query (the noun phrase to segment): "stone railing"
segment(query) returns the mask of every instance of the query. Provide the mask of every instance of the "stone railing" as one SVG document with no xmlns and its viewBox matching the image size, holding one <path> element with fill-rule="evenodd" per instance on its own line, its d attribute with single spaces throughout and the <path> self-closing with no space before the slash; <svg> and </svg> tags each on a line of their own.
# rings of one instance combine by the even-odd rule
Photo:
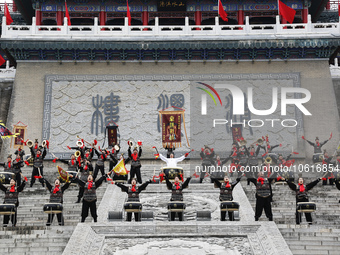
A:
<svg viewBox="0 0 340 255">
<path fill-rule="evenodd" d="M 3 80 L 9 81 L 13 81 L 15 77 L 16 71 L 17 70 L 13 67 L 10 67 L 9 65 L 9 61 L 6 61 L 6 68 L 2 69 L 1 67 L 0 72 L 0 81 L 5 81 Z"/>
<path fill-rule="evenodd" d="M 330 65 L 330 69 L 331 75 L 333 79 L 335 78 L 339 79 L 340 77 L 340 67 L 338 63 L 338 58 L 335 58 L 334 61 L 334 65 Z"/>
<path fill-rule="evenodd" d="M 308 18 L 308 23 L 290 24 L 280 24 L 279 16 L 276 16 L 276 24 L 249 24 L 249 17 L 246 17 L 246 25 L 220 25 L 218 17 L 215 17 L 215 25 L 189 25 L 189 18 L 185 17 L 185 26 L 177 25 L 173 26 L 169 25 L 159 25 L 159 19 L 155 17 L 155 25 L 149 26 L 128 26 L 128 18 L 125 18 L 125 24 L 120 26 L 116 25 L 98 26 L 98 18 L 94 18 L 94 25 L 68 26 L 66 17 L 64 20 L 64 25 L 60 26 L 44 25 L 37 26 L 33 16 L 32 25 L 6 25 L 5 17 L 3 17 L 2 28 L 2 39 L 21 39 L 40 38 L 45 40 L 56 39 L 81 40 L 79 39 L 90 40 L 97 40 L 101 39 L 112 40 L 120 40 L 127 39 L 133 40 L 136 38 L 146 37 L 150 40 L 169 40 L 181 38 L 181 40 L 194 40 L 196 39 L 209 40 L 214 37 L 229 40 L 245 38 L 245 39 L 258 38 L 265 39 L 288 38 L 333 38 L 340 35 L 340 23 L 312 23 L 310 14 Z"/>
</svg>

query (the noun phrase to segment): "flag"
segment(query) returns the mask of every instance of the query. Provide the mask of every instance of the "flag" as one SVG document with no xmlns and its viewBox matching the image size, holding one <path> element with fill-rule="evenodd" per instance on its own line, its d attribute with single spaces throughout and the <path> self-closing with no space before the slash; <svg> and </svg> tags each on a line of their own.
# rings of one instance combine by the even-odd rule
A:
<svg viewBox="0 0 340 255">
<path fill-rule="evenodd" d="M 225 11 L 221 2 L 221 0 L 217 0 L 219 1 L 218 9 L 218 12 L 219 16 L 223 19 L 221 20 L 228 21 L 227 14 Z"/>
<path fill-rule="evenodd" d="M 290 7 L 289 7 L 283 3 L 279 0 L 278 0 L 279 4 L 279 15 L 281 15 L 287 22 L 292 23 L 293 23 L 296 12 L 295 10 Z"/>
<path fill-rule="evenodd" d="M 131 26 L 131 15 L 129 7 L 128 0 L 127 1 L 127 13 L 128 21 L 128 25 Z"/>
<path fill-rule="evenodd" d="M 1 138 L 5 138 L 16 137 L 16 134 L 13 134 L 4 124 L 0 122 L 0 136 Z"/>
<path fill-rule="evenodd" d="M 126 170 L 124 159 L 121 159 L 113 169 L 114 172 L 120 175 L 127 175 L 128 173 L 127 168 Z"/>
<path fill-rule="evenodd" d="M 71 26 L 71 22 L 70 17 L 67 6 L 66 0 L 65 1 L 65 11 L 68 22 L 68 26 Z"/>
<path fill-rule="evenodd" d="M 65 181 L 66 182 L 68 182 L 69 179 L 69 175 L 67 171 L 63 170 L 61 167 L 57 166 L 59 175 L 60 175 L 61 179 Z"/>
<path fill-rule="evenodd" d="M 4 14 L 6 18 L 6 25 L 10 25 L 13 21 L 13 19 L 12 19 L 8 8 L 7 3 L 5 3 L 5 7 Z"/>
<path fill-rule="evenodd" d="M 0 66 L 2 66 L 6 61 L 0 54 Z"/>
</svg>

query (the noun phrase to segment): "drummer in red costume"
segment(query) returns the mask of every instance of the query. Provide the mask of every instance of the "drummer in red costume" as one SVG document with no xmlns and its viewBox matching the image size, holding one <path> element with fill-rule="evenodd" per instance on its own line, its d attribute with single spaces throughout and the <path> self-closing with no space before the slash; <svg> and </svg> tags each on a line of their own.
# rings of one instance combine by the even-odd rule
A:
<svg viewBox="0 0 340 255">
<path fill-rule="evenodd" d="M 139 195 L 140 192 L 146 189 L 146 187 L 153 181 L 149 180 L 141 185 L 139 186 L 136 185 L 136 178 L 133 178 L 131 182 L 131 187 L 129 187 L 117 182 L 114 182 L 117 186 L 121 188 L 122 191 L 127 193 L 128 195 L 127 203 L 128 202 L 140 202 Z M 141 214 L 140 212 L 136 212 L 135 211 L 134 216 L 135 221 L 141 221 Z M 127 221 L 131 221 L 132 219 L 132 212 L 127 212 Z"/>
<path fill-rule="evenodd" d="M 13 208 L 15 213 L 11 215 L 11 221 L 13 226 L 16 226 L 17 220 L 17 207 L 19 206 L 18 193 L 23 191 L 24 188 L 27 180 L 26 176 L 23 181 L 19 187 L 16 187 L 16 181 L 13 179 L 10 180 L 10 186 L 9 188 L 5 187 L 0 181 L 0 189 L 5 192 L 4 204 L 13 204 L 16 206 Z M 4 217 L 3 221 L 4 227 L 7 227 L 10 217 L 9 215 L 4 215 Z"/>
<path fill-rule="evenodd" d="M 55 203 L 62 204 L 63 202 L 63 194 L 66 189 L 70 186 L 70 181 L 69 181 L 61 187 L 59 179 L 56 179 L 53 188 L 52 186 L 47 180 L 43 178 L 44 183 L 45 181 L 46 186 L 50 193 L 50 198 L 49 203 Z M 65 225 L 64 224 L 64 220 L 63 215 L 62 213 L 57 213 L 56 215 L 58 220 L 58 224 L 61 226 Z M 52 224 L 54 216 L 54 213 L 50 213 L 49 215 L 48 213 L 48 219 L 46 225 L 46 226 L 50 226 Z M 71 178 L 74 176 L 70 175 Z"/>
<path fill-rule="evenodd" d="M 322 179 L 320 178 L 319 178 L 312 182 L 306 185 L 304 185 L 304 180 L 301 176 L 298 180 L 298 184 L 292 183 L 294 182 L 287 181 L 287 183 L 290 188 L 291 189 L 296 192 L 296 203 L 301 202 L 309 202 L 309 200 L 307 192 L 317 185 L 317 183 Z M 298 212 L 298 207 L 296 210 L 296 224 L 300 224 L 302 220 L 302 216 L 300 212 Z M 305 215 L 306 219 L 309 224 L 312 224 L 312 218 L 311 213 L 305 213 Z"/>
</svg>

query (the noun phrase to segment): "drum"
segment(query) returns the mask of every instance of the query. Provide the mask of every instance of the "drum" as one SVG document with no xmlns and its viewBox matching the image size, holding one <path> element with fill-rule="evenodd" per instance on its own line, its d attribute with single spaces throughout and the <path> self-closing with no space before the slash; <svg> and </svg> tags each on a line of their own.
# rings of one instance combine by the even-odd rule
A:
<svg viewBox="0 0 340 255">
<path fill-rule="evenodd" d="M 60 203 L 48 203 L 43 206 L 43 210 L 44 212 L 49 214 L 54 213 L 59 214 L 57 213 L 62 213 L 63 209 L 63 205 Z"/>
<path fill-rule="evenodd" d="M 308 213 L 313 212 L 316 210 L 316 204 L 312 202 L 298 202 L 297 205 L 297 211 L 300 212 Z"/>
<path fill-rule="evenodd" d="M 138 202 L 127 202 L 124 204 L 124 208 L 126 212 L 141 212 L 142 210 L 142 204 Z"/>
<path fill-rule="evenodd" d="M 15 204 L 0 204 L 0 215 L 10 215 L 15 214 L 16 209 Z"/>
<path fill-rule="evenodd" d="M 238 211 L 239 209 L 239 203 L 234 201 L 222 201 L 220 205 L 221 212 L 222 211 Z"/>
<path fill-rule="evenodd" d="M 112 178 L 113 181 L 117 182 L 124 183 L 128 181 L 128 175 L 114 175 Z"/>
<path fill-rule="evenodd" d="M 10 184 L 10 180 L 15 177 L 14 173 L 10 172 L 0 172 L 0 182 L 3 184 Z"/>
<path fill-rule="evenodd" d="M 177 174 L 179 178 L 182 173 L 183 176 L 183 168 L 179 167 L 173 168 L 175 167 L 163 167 L 162 170 L 163 173 L 167 176 L 169 180 L 174 180 L 174 179 Z"/>
<path fill-rule="evenodd" d="M 211 178 L 211 182 L 215 182 L 213 181 L 216 180 L 223 181 L 226 173 L 222 171 L 214 171 L 216 172 L 211 172 L 210 177 Z"/>
<path fill-rule="evenodd" d="M 318 154 L 314 154 L 313 157 L 313 163 L 322 163 L 324 157 L 322 153 L 316 153 Z"/>
<path fill-rule="evenodd" d="M 186 206 L 187 205 L 183 202 L 179 201 L 173 201 L 168 203 L 168 210 L 171 212 L 183 212 L 185 210 Z"/>
</svg>

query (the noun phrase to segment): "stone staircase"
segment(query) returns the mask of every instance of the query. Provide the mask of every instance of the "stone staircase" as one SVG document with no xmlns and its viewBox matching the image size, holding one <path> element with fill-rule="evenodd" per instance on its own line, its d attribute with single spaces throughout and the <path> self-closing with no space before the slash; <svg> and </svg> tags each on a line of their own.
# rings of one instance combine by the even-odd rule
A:
<svg viewBox="0 0 340 255">
<path fill-rule="evenodd" d="M 59 226 L 55 216 L 51 226 L 46 227 L 47 214 L 43 212 L 43 205 L 49 201 L 49 193 L 47 189 L 42 187 L 37 181 L 31 189 L 28 182 L 23 192 L 19 193 L 19 206 L 17 216 L 17 223 L 16 227 L 3 227 L 1 222 L 0 226 L 0 254 L 61 254 L 66 246 L 70 237 L 72 234 L 76 225 L 80 222 L 81 207 L 82 203 L 76 203 L 78 192 L 78 186 L 73 184 L 65 191 L 64 196 L 63 210 L 64 218 L 64 226 Z M 55 172 L 55 168 L 51 169 L 46 169 L 45 173 L 45 178 L 52 184 L 56 176 Z M 98 200 L 97 205 L 98 206 L 106 190 L 106 186 L 111 184 L 104 183 L 97 191 Z M 29 177 L 31 168 L 24 168 L 23 174 Z M 92 222 L 92 218 L 90 215 L 85 222 Z M 0 199 L 2 201 L 4 192 L 1 192 Z M 0 217 L 2 222 L 3 217 Z"/>
<path fill-rule="evenodd" d="M 289 189 L 287 184 L 277 183 L 272 186 L 274 196 L 272 206 L 274 220 L 277 224 L 280 231 L 290 248 L 293 254 L 339 254 L 340 246 L 340 203 L 339 205 L 340 192 L 333 186 L 327 185 L 323 186 L 320 181 L 309 193 L 310 201 L 316 203 L 316 212 L 312 213 L 313 221 L 313 225 L 307 225 L 303 214 L 301 225 L 295 225 L 295 211 L 296 207 L 295 198 L 295 193 Z M 253 184 L 247 185 L 246 181 L 240 181 L 243 187 L 251 204 L 255 209 L 255 187 Z M 260 220 L 267 221 L 264 212 Z"/>
</svg>

